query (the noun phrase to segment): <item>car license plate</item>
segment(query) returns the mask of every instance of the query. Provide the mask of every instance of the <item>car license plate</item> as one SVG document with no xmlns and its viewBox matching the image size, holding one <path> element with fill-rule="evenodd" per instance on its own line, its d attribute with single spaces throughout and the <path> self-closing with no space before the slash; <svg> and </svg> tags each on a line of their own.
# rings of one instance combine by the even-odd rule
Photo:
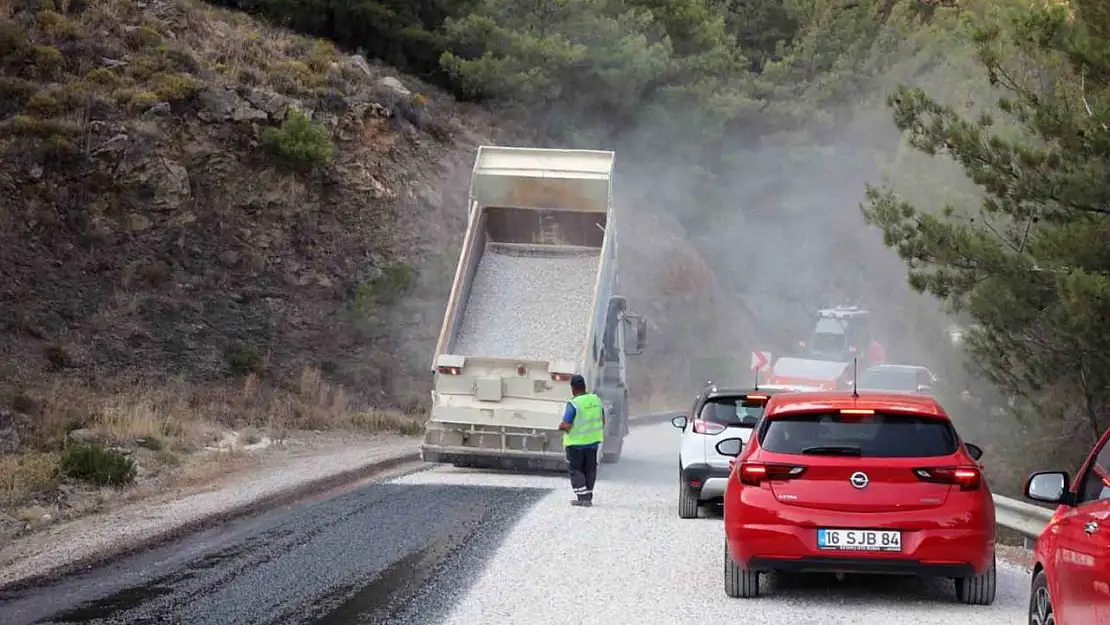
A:
<svg viewBox="0 0 1110 625">
<path fill-rule="evenodd" d="M 817 545 L 819 549 L 833 550 L 901 552 L 901 533 L 897 531 L 832 529 L 817 529 Z"/>
</svg>

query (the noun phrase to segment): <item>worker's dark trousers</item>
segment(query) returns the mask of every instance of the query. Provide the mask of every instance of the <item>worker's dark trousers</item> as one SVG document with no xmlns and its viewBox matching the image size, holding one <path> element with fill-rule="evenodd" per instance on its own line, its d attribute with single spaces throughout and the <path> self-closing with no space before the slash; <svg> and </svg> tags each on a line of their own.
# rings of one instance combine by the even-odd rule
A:
<svg viewBox="0 0 1110 625">
<path fill-rule="evenodd" d="M 598 446 L 570 446 L 565 449 L 569 467 L 569 471 L 572 488 L 579 500 L 592 501 L 593 490 L 597 475 L 598 455 Z"/>
</svg>

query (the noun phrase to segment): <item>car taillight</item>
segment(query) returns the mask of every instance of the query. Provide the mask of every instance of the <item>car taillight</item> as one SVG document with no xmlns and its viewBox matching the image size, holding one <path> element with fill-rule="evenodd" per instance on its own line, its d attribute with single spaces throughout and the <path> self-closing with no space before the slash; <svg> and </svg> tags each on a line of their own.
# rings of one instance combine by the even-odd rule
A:
<svg viewBox="0 0 1110 625">
<path fill-rule="evenodd" d="M 572 376 L 570 374 L 555 373 L 551 374 L 552 381 L 560 382 L 568 382 Z"/>
<path fill-rule="evenodd" d="M 797 478 L 804 474 L 806 467 L 798 465 L 776 464 L 769 464 L 754 462 L 745 462 L 740 465 L 738 476 L 741 483 L 753 486 L 759 486 L 763 481 L 778 480 L 787 480 Z"/>
<path fill-rule="evenodd" d="M 723 432 L 726 428 L 725 426 L 711 422 L 699 419 L 695 419 L 693 422 L 693 430 L 695 433 L 709 435 L 715 435 Z"/>
<path fill-rule="evenodd" d="M 460 375 L 460 367 L 445 366 L 441 366 L 436 369 L 440 374 L 451 375 Z"/>
<path fill-rule="evenodd" d="M 930 468 L 918 468 L 913 471 L 920 480 L 932 483 L 956 485 L 962 490 L 975 490 L 980 487 L 982 480 L 980 470 L 970 467 L 934 467 Z"/>
</svg>

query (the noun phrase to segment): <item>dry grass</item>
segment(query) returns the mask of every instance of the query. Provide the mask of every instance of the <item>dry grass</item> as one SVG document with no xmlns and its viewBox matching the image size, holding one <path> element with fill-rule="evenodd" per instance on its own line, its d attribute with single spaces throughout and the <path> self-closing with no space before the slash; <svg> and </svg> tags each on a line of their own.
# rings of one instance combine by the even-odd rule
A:
<svg viewBox="0 0 1110 625">
<path fill-rule="evenodd" d="M 19 505 L 33 495 L 56 487 L 58 483 L 60 454 L 33 451 L 9 456 L 0 456 L 0 505 L 7 507 Z"/>
<path fill-rule="evenodd" d="M 255 374 L 246 375 L 237 385 L 220 388 L 194 386 L 180 382 L 119 392 L 101 390 L 68 382 L 55 382 L 39 392 L 20 391 L 9 395 L 7 403 L 16 411 L 28 413 L 32 421 L 23 434 L 23 446 L 18 454 L 0 457 L 0 504 L 7 508 L 25 504 L 37 494 L 53 489 L 59 484 L 59 459 L 70 444 L 74 429 L 103 445 L 141 451 L 143 467 L 155 475 L 177 473 L 175 483 L 197 483 L 250 464 L 251 456 L 235 447 L 223 448 L 228 432 L 237 432 L 237 446 L 253 445 L 267 438 L 277 444 L 302 431 L 338 431 L 371 434 L 388 432 L 412 437 L 423 431 L 422 416 L 367 409 L 354 405 L 343 387 L 327 383 L 317 369 L 305 368 L 295 389 L 277 389 L 266 386 Z"/>
</svg>

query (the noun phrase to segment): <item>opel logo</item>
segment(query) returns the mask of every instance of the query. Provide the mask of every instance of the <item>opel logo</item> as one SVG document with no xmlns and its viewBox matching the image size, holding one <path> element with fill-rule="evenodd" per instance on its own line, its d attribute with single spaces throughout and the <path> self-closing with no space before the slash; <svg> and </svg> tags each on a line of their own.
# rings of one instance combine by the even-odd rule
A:
<svg viewBox="0 0 1110 625">
<path fill-rule="evenodd" d="M 850 482 L 854 487 L 858 489 L 862 489 L 866 487 L 869 482 L 869 478 L 865 473 L 861 472 L 854 472 L 850 477 Z"/>
</svg>

